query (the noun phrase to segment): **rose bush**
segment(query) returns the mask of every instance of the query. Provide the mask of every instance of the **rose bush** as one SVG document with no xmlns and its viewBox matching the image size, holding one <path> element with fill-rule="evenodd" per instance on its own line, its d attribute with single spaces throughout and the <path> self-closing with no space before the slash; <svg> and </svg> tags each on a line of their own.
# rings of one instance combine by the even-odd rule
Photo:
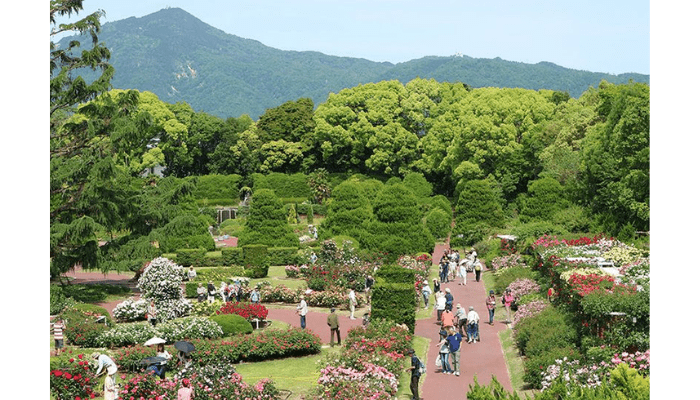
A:
<svg viewBox="0 0 700 400">
<path fill-rule="evenodd" d="M 262 320 L 266 319 L 269 311 L 266 307 L 261 304 L 238 302 L 227 302 L 216 312 L 217 315 L 226 314 L 236 314 L 248 320 L 257 319 Z"/>
<path fill-rule="evenodd" d="M 137 286 L 147 302 L 154 301 L 156 307 L 158 320 L 163 321 L 188 315 L 192 307 L 190 301 L 184 298 L 184 292 L 181 285 L 184 276 L 186 276 L 186 271 L 180 266 L 166 258 L 159 257 L 152 260 L 139 278 Z"/>
<path fill-rule="evenodd" d="M 50 392 L 54 399 L 59 400 L 93 399 L 97 396 L 93 386 L 97 383 L 94 373 L 90 367 L 87 357 L 82 354 L 78 354 L 76 358 L 70 358 L 66 366 L 59 369 L 52 369 L 50 372 Z"/>
<path fill-rule="evenodd" d="M 116 319 L 121 322 L 130 322 L 144 320 L 146 319 L 147 309 L 148 304 L 145 299 L 140 299 L 136 300 L 128 299 L 118 304 L 117 304 L 113 310 L 113 314 Z"/>
</svg>

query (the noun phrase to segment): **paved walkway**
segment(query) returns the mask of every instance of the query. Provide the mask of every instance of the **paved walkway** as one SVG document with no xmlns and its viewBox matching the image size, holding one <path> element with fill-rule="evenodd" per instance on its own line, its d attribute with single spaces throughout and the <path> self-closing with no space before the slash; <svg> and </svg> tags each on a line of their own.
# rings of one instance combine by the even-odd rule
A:
<svg viewBox="0 0 700 400">
<path fill-rule="evenodd" d="M 509 328 L 503 321 L 495 321 L 493 326 L 483 322 L 479 324 L 481 342 L 468 344 L 464 340 L 461 348 L 460 367 L 460 376 L 442 374 L 439 367 L 435 367 L 435 360 L 438 356 L 439 326 L 436 322 L 437 314 L 435 310 L 430 318 L 416 321 L 415 334 L 430 339 L 430 343 L 427 356 L 418 355 L 425 358 L 427 372 L 421 380 L 421 398 L 425 400 L 463 400 L 469 389 L 469 384 L 473 385 L 475 375 L 480 385 L 487 385 L 494 375 L 507 391 L 512 391 L 504 355 L 501 346 L 498 335 L 502 331 Z M 483 281 L 477 282 L 473 273 L 469 275 L 467 284 L 463 286 L 454 281 L 441 284 L 442 289 L 449 288 L 455 299 L 453 305 L 461 304 L 465 309 L 472 305 L 482 321 L 488 321 L 488 313 L 485 302 L 487 296 Z M 433 254 L 433 264 L 437 265 L 444 251 L 450 245 L 436 245 Z"/>
</svg>

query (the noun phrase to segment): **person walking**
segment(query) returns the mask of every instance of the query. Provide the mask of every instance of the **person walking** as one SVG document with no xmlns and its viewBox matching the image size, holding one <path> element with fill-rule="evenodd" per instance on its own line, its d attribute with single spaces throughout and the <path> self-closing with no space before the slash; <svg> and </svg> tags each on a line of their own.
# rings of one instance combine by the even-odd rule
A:
<svg viewBox="0 0 700 400">
<path fill-rule="evenodd" d="M 507 288 L 502 298 L 502 303 L 505 307 L 507 316 L 506 323 L 509 324 L 511 323 L 511 306 L 514 301 L 515 301 L 515 297 L 512 294 L 511 289 Z"/>
<path fill-rule="evenodd" d="M 423 296 L 424 306 L 425 309 L 428 309 L 429 299 L 429 298 L 432 293 L 432 292 L 429 285 L 427 280 L 423 281 L 423 286 L 421 290 L 422 296 Z"/>
<path fill-rule="evenodd" d="M 147 319 L 150 324 L 154 327 L 156 326 L 157 320 L 157 312 L 154 300 L 152 300 L 147 308 Z"/>
<path fill-rule="evenodd" d="M 496 299 L 494 290 L 490 290 L 489 295 L 486 299 L 486 304 L 489 315 L 489 324 L 493 326 L 494 314 L 495 316 Z"/>
<path fill-rule="evenodd" d="M 56 321 L 52 325 L 52 329 L 54 338 L 55 350 L 55 357 L 61 354 L 61 350 L 64 346 L 64 341 L 63 332 L 65 328 L 65 324 L 62 318 L 60 317 L 56 317 Z"/>
<path fill-rule="evenodd" d="M 445 310 L 446 304 L 445 296 L 442 292 L 438 292 L 437 295 L 436 307 L 437 313 L 437 322 L 440 323 L 442 322 L 442 314 Z"/>
<path fill-rule="evenodd" d="M 482 267 L 481 261 L 477 258 L 476 258 L 474 266 L 475 276 L 476 282 L 479 282 L 480 280 L 481 275 Z"/>
<path fill-rule="evenodd" d="M 370 304 L 371 290 L 372 287 L 374 283 L 374 280 L 372 276 L 368 275 L 365 280 L 365 293 L 367 304 Z"/>
<path fill-rule="evenodd" d="M 437 278 L 433 278 L 433 293 L 435 294 L 436 302 L 437 300 L 437 296 L 440 291 L 441 291 L 441 287 L 440 283 Z"/>
<path fill-rule="evenodd" d="M 447 341 L 447 332 L 441 329 L 440 334 L 440 340 L 436 346 L 436 347 L 440 347 L 439 354 L 441 365 L 441 372 L 444 374 L 450 374 L 453 372 L 450 366 L 449 359 L 450 350 L 449 345 Z"/>
<path fill-rule="evenodd" d="M 460 374 L 460 352 L 462 337 L 462 335 L 457 332 L 454 327 L 451 327 L 449 332 L 450 332 L 446 339 L 448 341 L 450 349 L 450 353 L 452 360 L 454 368 L 454 375 L 459 376 Z"/>
<path fill-rule="evenodd" d="M 335 312 L 335 308 L 331 308 L 330 313 L 327 318 L 327 324 L 330 328 L 330 344 L 332 348 L 334 345 L 334 333 L 337 337 L 337 341 L 339 346 L 341 345 L 341 340 L 339 326 L 338 316 Z"/>
<path fill-rule="evenodd" d="M 207 286 L 208 301 L 209 303 L 213 303 L 215 299 L 216 293 L 217 291 L 212 281 L 210 281 Z"/>
<path fill-rule="evenodd" d="M 96 352 L 91 354 L 94 364 L 97 368 L 96 377 L 101 375 L 104 371 L 106 374 L 104 385 L 104 400 L 116 400 L 117 398 L 116 378 L 117 367 L 115 363 L 109 356 Z"/>
<path fill-rule="evenodd" d="M 445 306 L 445 310 L 448 311 L 452 311 L 454 298 L 451 292 L 450 288 L 446 288 L 445 291 L 445 302 L 446 300 Z"/>
<path fill-rule="evenodd" d="M 306 315 L 308 311 L 308 307 L 304 297 L 303 294 L 300 298 L 300 303 L 297 305 L 297 309 L 296 313 L 300 315 L 300 324 L 302 329 L 306 329 Z"/>
<path fill-rule="evenodd" d="M 469 306 L 469 312 L 467 315 L 467 335 L 468 339 L 467 343 L 472 343 L 475 341 L 480 341 L 478 330 L 478 326 L 479 318 L 478 313 L 475 311 L 473 306 Z"/>
<path fill-rule="evenodd" d="M 463 336 L 467 336 L 467 313 L 465 309 L 459 304 L 456 305 L 457 311 L 455 315 L 455 319 L 457 319 L 457 329 L 459 333 Z"/>
<path fill-rule="evenodd" d="M 411 371 L 411 377 L 410 388 L 412 395 L 412 400 L 419 400 L 419 391 L 418 384 L 422 373 L 421 369 L 422 363 L 416 355 L 414 349 L 409 349 L 408 353 L 411 357 L 411 366 L 406 369 L 406 371 Z"/>
<path fill-rule="evenodd" d="M 352 288 L 350 288 L 348 296 L 349 305 L 350 313 L 351 311 L 350 318 L 352 320 L 357 319 L 354 317 L 355 307 L 357 303 L 355 292 Z"/>
<path fill-rule="evenodd" d="M 446 329 L 454 327 L 454 315 L 451 311 L 447 310 L 445 310 L 442 314 L 441 325 L 443 329 Z"/>
<path fill-rule="evenodd" d="M 467 283 L 467 264 L 468 260 L 467 259 L 463 259 L 459 264 L 459 275 L 461 279 L 460 285 L 466 285 Z"/>
</svg>

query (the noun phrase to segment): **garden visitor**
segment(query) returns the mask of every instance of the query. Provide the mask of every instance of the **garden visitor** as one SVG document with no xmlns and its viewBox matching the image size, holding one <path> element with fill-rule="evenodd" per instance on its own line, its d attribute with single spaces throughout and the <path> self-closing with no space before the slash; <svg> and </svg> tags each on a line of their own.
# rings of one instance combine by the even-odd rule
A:
<svg viewBox="0 0 700 400">
<path fill-rule="evenodd" d="M 158 343 L 156 349 L 156 357 L 161 357 L 165 359 L 165 360 L 151 366 L 148 368 L 151 370 L 162 379 L 165 379 L 165 372 L 167 367 L 167 363 L 172 357 L 167 350 L 165 350 L 163 343 Z"/>
<path fill-rule="evenodd" d="M 339 346 L 341 345 L 341 339 L 340 334 L 338 317 L 335 312 L 335 308 L 331 308 L 330 313 L 327 318 L 327 324 L 330 328 L 330 344 L 333 348 L 334 344 L 334 333 L 337 337 L 337 341 Z"/>
<path fill-rule="evenodd" d="M 424 308 L 428 310 L 429 298 L 432 293 L 432 292 L 429 285 L 427 280 L 423 281 L 423 286 L 421 290 L 424 302 Z"/>
<path fill-rule="evenodd" d="M 452 281 L 454 281 L 456 278 L 456 274 L 457 264 L 454 260 L 450 260 L 448 263 L 449 270 L 448 274 Z"/>
<path fill-rule="evenodd" d="M 311 263 L 314 264 L 316 263 L 314 262 L 316 262 L 318 258 L 316 254 L 314 253 L 316 252 L 312 252 L 310 258 Z"/>
<path fill-rule="evenodd" d="M 449 348 L 449 344 L 446 339 L 449 334 L 444 330 L 440 330 L 440 340 L 435 347 L 440 347 L 439 353 L 439 357 L 441 365 L 441 372 L 444 374 L 449 374 L 453 372 L 450 366 L 449 359 L 449 355 L 450 351 Z"/>
<path fill-rule="evenodd" d="M 469 306 L 469 312 L 467 315 L 467 335 L 468 339 L 467 343 L 472 343 L 475 341 L 480 341 L 479 333 L 478 328 L 479 317 L 477 312 L 475 311 L 473 306 Z"/>
<path fill-rule="evenodd" d="M 147 309 L 147 319 L 150 324 L 154 327 L 156 326 L 157 320 L 157 314 L 156 307 L 153 299 L 150 303 Z"/>
<path fill-rule="evenodd" d="M 61 350 L 64 345 L 63 331 L 65 328 L 65 324 L 62 318 L 60 317 L 56 317 L 56 321 L 52 325 L 52 329 L 54 338 L 55 350 L 55 354 L 56 356 L 60 355 Z"/>
<path fill-rule="evenodd" d="M 186 368 L 190 366 L 192 361 L 191 360 L 188 353 L 186 353 L 180 350 L 178 350 L 178 356 L 177 354 L 178 359 L 182 366 Z"/>
<path fill-rule="evenodd" d="M 505 306 L 507 317 L 506 322 L 507 324 L 511 323 L 511 306 L 514 301 L 515 301 L 515 297 L 512 295 L 511 290 L 507 288 L 501 300 L 503 305 Z"/>
<path fill-rule="evenodd" d="M 352 320 L 357 319 L 354 317 L 355 307 L 357 304 L 356 296 L 355 295 L 355 291 L 351 288 L 348 295 L 349 307 L 351 313 L 350 318 Z"/>
<path fill-rule="evenodd" d="M 191 265 L 190 268 L 188 272 L 188 279 L 189 281 L 193 281 L 196 278 L 197 274 L 193 267 Z"/>
<path fill-rule="evenodd" d="M 308 311 L 308 309 L 307 304 L 303 295 L 300 298 L 300 303 L 298 304 L 296 309 L 297 309 L 296 313 L 300 315 L 300 324 L 302 329 L 306 329 L 306 315 Z"/>
<path fill-rule="evenodd" d="M 260 294 L 257 289 L 257 287 L 254 287 L 250 293 L 250 299 L 251 303 L 256 304 L 258 304 L 260 300 Z"/>
<path fill-rule="evenodd" d="M 454 327 L 451 327 L 447 338 L 450 348 L 450 355 L 451 355 L 454 368 L 454 375 L 459 376 L 460 374 L 460 349 L 462 338 L 461 334 L 456 331 Z"/>
<path fill-rule="evenodd" d="M 452 294 L 451 293 L 451 289 L 446 287 L 445 292 L 445 302 L 446 300 L 445 309 L 447 311 L 452 311 L 454 298 Z"/>
<path fill-rule="evenodd" d="M 467 336 L 467 313 L 465 309 L 460 305 L 462 304 L 457 304 L 456 308 L 457 312 L 455 314 L 455 318 L 458 322 L 457 323 L 457 329 L 459 333 L 463 336 Z"/>
<path fill-rule="evenodd" d="M 232 282 L 228 284 L 227 289 L 227 297 L 226 301 L 229 302 L 233 301 L 234 297 L 234 283 Z"/>
<path fill-rule="evenodd" d="M 210 281 L 207 286 L 208 297 L 208 301 L 209 303 L 213 303 L 215 299 L 216 293 L 216 289 L 212 281 Z"/>
<path fill-rule="evenodd" d="M 454 326 L 453 319 L 454 321 L 454 314 L 450 311 L 449 310 L 445 310 L 442 314 L 441 319 L 441 325 L 445 330 Z"/>
<path fill-rule="evenodd" d="M 117 367 L 115 363 L 109 356 L 96 352 L 92 354 L 93 363 L 97 368 L 96 377 L 100 375 L 102 372 L 106 372 L 106 375 L 104 385 L 104 400 L 116 400 L 117 398 L 116 378 Z"/>
<path fill-rule="evenodd" d="M 219 290 L 219 294 L 221 295 L 222 299 L 223 302 L 227 302 L 228 298 L 228 287 L 225 282 L 221 282 L 221 284 Z"/>
<path fill-rule="evenodd" d="M 412 400 L 419 400 L 419 390 L 418 385 L 421 374 L 421 365 L 422 363 L 415 354 L 415 350 L 411 349 L 407 352 L 411 357 L 411 366 L 405 370 L 407 371 L 411 370 L 411 380 L 410 387 L 412 395 Z"/>
<path fill-rule="evenodd" d="M 460 281 L 459 285 L 466 285 L 467 281 L 467 260 L 465 259 L 459 263 L 459 276 L 461 279 L 461 283 Z"/>
<path fill-rule="evenodd" d="M 482 269 L 482 265 L 480 260 L 477 258 L 476 258 L 474 267 L 476 283 L 480 281 L 480 279 Z"/>
<path fill-rule="evenodd" d="M 202 282 L 198 283 L 197 292 L 197 298 L 199 303 L 203 302 L 205 300 L 206 296 L 206 288 L 204 288 Z"/>
<path fill-rule="evenodd" d="M 440 280 L 441 283 L 447 283 L 448 281 L 448 263 L 446 257 L 443 257 L 440 263 L 440 268 L 439 272 Z"/>
<path fill-rule="evenodd" d="M 365 280 L 365 293 L 367 302 L 369 305 L 370 301 L 371 289 L 374 283 L 374 278 L 370 275 L 368 275 Z"/>
<path fill-rule="evenodd" d="M 444 294 L 441 292 L 437 292 L 436 295 L 437 297 L 435 307 L 437 311 L 437 323 L 441 323 L 442 319 L 442 315 L 445 310 L 446 302 Z"/>
<path fill-rule="evenodd" d="M 436 300 L 437 300 L 437 296 L 440 291 L 441 291 L 441 287 L 440 282 L 436 279 L 438 278 L 433 278 L 433 291 L 435 295 Z"/>
<path fill-rule="evenodd" d="M 192 400 L 194 393 L 194 389 L 191 387 L 189 379 L 185 378 L 182 381 L 182 387 L 177 391 L 178 395 L 177 400 Z"/>
<path fill-rule="evenodd" d="M 489 314 L 489 324 L 493 326 L 493 322 L 495 311 L 496 301 L 495 294 L 494 290 L 490 290 L 489 295 L 486 299 L 486 304 Z"/>
<path fill-rule="evenodd" d="M 236 299 L 237 302 L 240 302 L 242 291 L 242 283 L 238 280 L 235 281 L 234 290 L 234 295 Z"/>
</svg>

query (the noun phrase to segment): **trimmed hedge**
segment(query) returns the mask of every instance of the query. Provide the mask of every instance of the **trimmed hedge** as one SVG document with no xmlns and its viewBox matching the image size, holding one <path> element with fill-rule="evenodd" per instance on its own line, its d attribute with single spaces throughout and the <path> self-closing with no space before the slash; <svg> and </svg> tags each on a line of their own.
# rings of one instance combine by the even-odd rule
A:
<svg viewBox="0 0 700 400">
<path fill-rule="evenodd" d="M 203 248 L 199 248 L 195 249 L 180 249 L 176 250 L 176 256 L 173 261 L 178 264 L 184 267 L 188 267 L 192 266 L 196 267 L 200 267 L 205 265 L 207 260 L 206 261 L 207 250 Z"/>
<path fill-rule="evenodd" d="M 223 264 L 228 266 L 233 265 L 243 265 L 242 248 L 240 247 L 230 247 L 221 249 L 222 259 Z"/>
<path fill-rule="evenodd" d="M 225 337 L 251 333 L 253 332 L 253 328 L 250 322 L 241 316 L 234 314 L 222 314 L 220 315 L 215 315 L 210 317 L 210 319 L 217 323 L 221 327 Z"/>
<path fill-rule="evenodd" d="M 412 334 L 415 328 L 415 314 L 416 294 L 414 286 L 415 278 L 415 272 L 395 265 L 384 265 L 376 274 L 376 281 L 372 289 L 372 319 L 384 319 L 393 321 L 399 324 L 405 324 Z"/>
<path fill-rule="evenodd" d="M 263 278 L 267 276 L 269 266 L 268 253 L 268 246 L 254 244 L 244 246 L 242 251 L 243 259 L 243 263 L 245 267 L 245 276 L 252 278 Z"/>
<path fill-rule="evenodd" d="M 269 265 L 293 265 L 300 264 L 298 254 L 298 247 L 270 247 L 267 252 Z"/>
</svg>

